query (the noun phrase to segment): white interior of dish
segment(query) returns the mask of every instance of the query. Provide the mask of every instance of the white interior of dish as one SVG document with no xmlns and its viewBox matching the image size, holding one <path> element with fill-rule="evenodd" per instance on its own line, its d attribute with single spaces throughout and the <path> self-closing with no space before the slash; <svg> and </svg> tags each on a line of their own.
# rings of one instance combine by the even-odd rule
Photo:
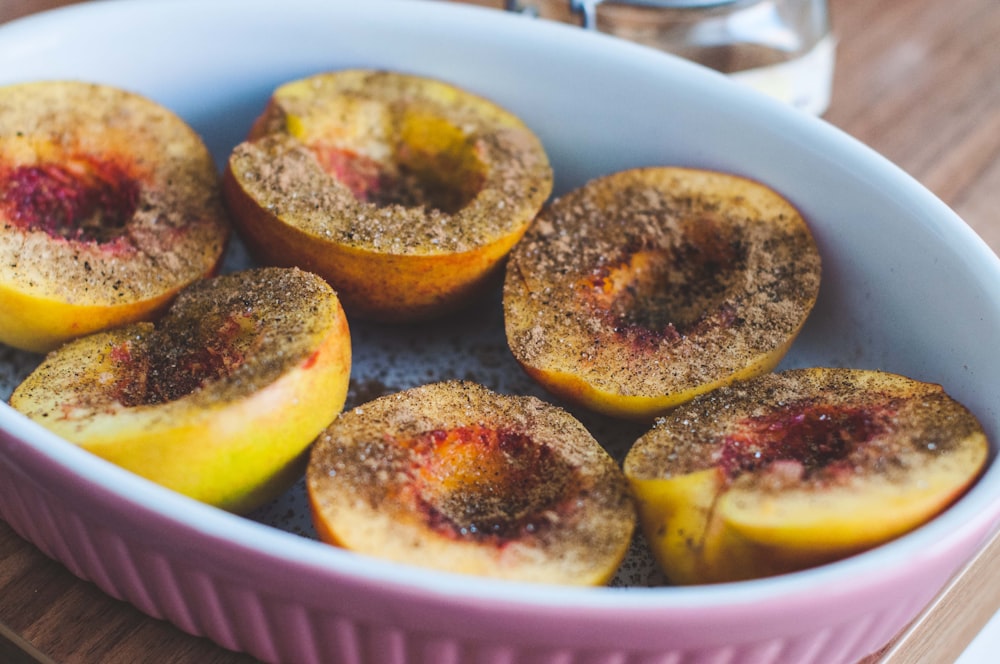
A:
<svg viewBox="0 0 1000 664">
<path fill-rule="evenodd" d="M 735 86 L 718 75 L 634 45 L 567 27 L 479 9 L 406 0 L 357 3 L 287 0 L 277 12 L 267 0 L 128 0 L 86 6 L 0 28 L 0 62 L 19 64 L 0 71 L 0 82 L 49 78 L 80 78 L 122 86 L 148 95 L 183 115 L 206 139 L 221 165 L 277 84 L 318 71 L 357 66 L 395 69 L 439 77 L 491 98 L 518 114 L 542 139 L 555 167 L 557 193 L 579 185 L 590 178 L 637 165 L 674 164 L 726 170 L 757 179 L 786 195 L 811 223 L 825 262 L 819 304 L 783 366 L 845 366 L 883 369 L 939 383 L 980 417 L 995 447 L 1000 431 L 1000 356 L 993 350 L 1000 326 L 1000 261 L 958 217 L 898 168 L 824 123 Z M 652 603 L 667 601 L 733 601 L 887 568 L 897 561 L 948 545 L 949 533 L 996 518 L 1000 479 L 995 466 L 956 507 L 924 528 L 883 548 L 841 563 L 782 578 L 696 590 L 664 589 L 626 593 L 597 589 L 583 595 L 563 589 L 525 588 L 420 571 L 353 556 L 313 543 L 300 485 L 253 517 L 286 533 L 196 504 L 130 476 L 62 442 L 0 404 L 0 427 L 37 447 L 39 453 L 137 505 L 184 520 L 192 529 L 267 550 L 292 563 L 333 567 L 351 574 L 445 592 L 545 602 Z M 417 334 L 352 323 L 358 394 L 380 386 L 393 389 L 447 377 L 471 378 L 505 391 L 542 394 L 516 367 L 504 345 L 497 300 L 457 325 L 426 325 Z M 0 347 L 0 397 L 5 398 L 39 358 Z M 636 431 L 588 418 L 596 436 L 620 457 Z M 625 566 L 614 585 L 647 585 L 658 580 L 641 551 Z M 247 261 L 236 245 L 227 264 L 233 268 Z M 48 22 L 48 40 L 38 39 L 38 22 Z"/>
</svg>

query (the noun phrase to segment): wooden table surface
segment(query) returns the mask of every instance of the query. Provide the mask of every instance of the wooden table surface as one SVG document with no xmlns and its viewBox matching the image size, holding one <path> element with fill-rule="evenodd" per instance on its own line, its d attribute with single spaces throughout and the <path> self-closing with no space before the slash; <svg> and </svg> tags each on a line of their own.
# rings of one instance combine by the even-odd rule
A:
<svg viewBox="0 0 1000 664">
<path fill-rule="evenodd" d="M 888 157 L 940 197 L 973 227 L 995 251 L 1000 252 L 1000 45 L 1000 0 L 829 0 L 838 46 L 832 103 L 824 118 Z M 206 640 L 188 636 L 165 622 L 150 619 L 126 604 L 109 598 L 89 583 L 82 582 L 21 539 L 0 520 L 0 663 L 17 664 L 32 662 L 124 664 L 146 661 L 154 651 L 157 663 L 248 664 L 257 660 L 222 649 Z M 956 657 L 1000 603 L 991 597 L 984 599 L 976 615 L 958 614 L 963 623 L 932 659 L 890 653 L 874 661 L 943 662 Z M 0 0 L 1 22 L 79 0 Z M 1000 556 L 992 552 L 987 562 L 996 563 Z"/>
</svg>

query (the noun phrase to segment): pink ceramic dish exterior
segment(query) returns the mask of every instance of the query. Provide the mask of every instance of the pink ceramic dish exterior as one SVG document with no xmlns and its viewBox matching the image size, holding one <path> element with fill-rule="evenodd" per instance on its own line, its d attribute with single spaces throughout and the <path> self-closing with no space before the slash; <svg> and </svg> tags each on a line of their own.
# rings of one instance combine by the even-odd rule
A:
<svg viewBox="0 0 1000 664">
<path fill-rule="evenodd" d="M 976 528 L 954 534 L 939 551 L 926 551 L 891 569 L 849 564 L 816 574 L 709 588 L 648 590 L 624 589 L 548 589 L 457 579 L 429 572 L 410 573 L 376 561 L 360 561 L 327 546 L 218 513 L 198 514 L 206 509 L 148 484 L 82 453 L 66 455 L 69 467 L 30 448 L 62 443 L 16 427 L 3 438 L 5 482 L 0 487 L 0 514 L 19 533 L 76 574 L 152 616 L 268 662 L 370 664 L 509 664 L 513 662 L 595 664 L 682 662 L 782 663 L 787 662 L 853 662 L 887 642 L 931 597 L 980 540 Z M 18 442 L 21 435 L 31 436 L 33 446 Z M 115 490 L 95 486 L 111 480 Z"/>
<path fill-rule="evenodd" d="M 1000 429 L 1000 359 L 991 346 L 1000 333 L 1000 262 L 946 206 L 892 165 L 825 124 L 734 86 L 720 76 L 630 44 L 568 28 L 482 10 L 409 0 L 358 3 L 299 0 L 132 0 L 84 5 L 0 27 L 0 81 L 84 77 L 141 91 L 175 109 L 205 135 L 221 164 L 275 85 L 301 75 L 350 65 L 402 69 L 445 78 L 503 103 L 538 131 L 552 158 L 560 192 L 598 175 L 631 166 L 670 162 L 732 171 L 762 180 L 788 196 L 811 222 L 825 261 L 820 302 L 785 366 L 822 364 L 882 368 L 941 383 L 980 417 L 994 442 Z M 65 443 L 0 404 L 0 518 L 75 573 L 154 616 L 269 662 L 368 664 L 602 664 L 854 662 L 880 647 L 912 618 L 993 529 L 1000 512 L 1000 468 L 993 464 L 980 483 L 951 510 L 920 530 L 867 554 L 813 570 L 771 579 L 710 587 L 569 589 L 512 584 L 413 569 L 367 559 L 203 506 L 136 478 Z"/>
</svg>

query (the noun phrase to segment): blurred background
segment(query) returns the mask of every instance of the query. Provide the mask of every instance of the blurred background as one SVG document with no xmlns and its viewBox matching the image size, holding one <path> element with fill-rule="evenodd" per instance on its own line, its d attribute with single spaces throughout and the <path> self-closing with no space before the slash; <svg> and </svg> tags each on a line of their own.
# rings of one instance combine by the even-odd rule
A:
<svg viewBox="0 0 1000 664">
<path fill-rule="evenodd" d="M 730 5 L 761 4 L 799 6 L 815 15 L 821 7 L 831 36 L 828 55 L 817 48 L 810 61 L 801 60 L 798 84 L 813 86 L 807 92 L 814 97 L 828 92 L 829 98 L 817 102 L 823 118 L 881 153 L 930 189 L 972 226 L 995 252 L 1000 250 L 1000 101 L 1000 0 L 847 0 L 741 0 Z M 654 27 L 670 10 L 629 7 L 610 2 L 602 3 L 595 27 L 643 43 L 663 42 L 663 34 Z M 512 5 L 550 20 L 582 21 L 580 14 L 570 11 L 570 0 L 518 0 Z M 32 13 L 89 0 L 0 0 L 0 23 Z M 708 55 L 708 64 L 724 70 L 742 66 L 728 52 L 723 58 L 717 49 Z M 509 0 L 453 0 L 501 10 Z M 796 29 L 816 32 L 819 27 L 799 24 Z M 788 57 L 808 55 L 800 52 Z"/>
</svg>

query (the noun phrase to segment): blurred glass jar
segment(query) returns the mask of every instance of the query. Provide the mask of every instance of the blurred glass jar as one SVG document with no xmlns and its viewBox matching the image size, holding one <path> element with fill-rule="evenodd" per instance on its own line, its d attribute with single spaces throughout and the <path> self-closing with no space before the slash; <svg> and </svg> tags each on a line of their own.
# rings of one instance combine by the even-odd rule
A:
<svg viewBox="0 0 1000 664">
<path fill-rule="evenodd" d="M 717 70 L 805 111 L 819 115 L 828 108 L 832 86 L 835 44 L 831 31 L 827 0 L 505 0 L 506 9 L 576 24 L 672 53 Z"/>
</svg>

